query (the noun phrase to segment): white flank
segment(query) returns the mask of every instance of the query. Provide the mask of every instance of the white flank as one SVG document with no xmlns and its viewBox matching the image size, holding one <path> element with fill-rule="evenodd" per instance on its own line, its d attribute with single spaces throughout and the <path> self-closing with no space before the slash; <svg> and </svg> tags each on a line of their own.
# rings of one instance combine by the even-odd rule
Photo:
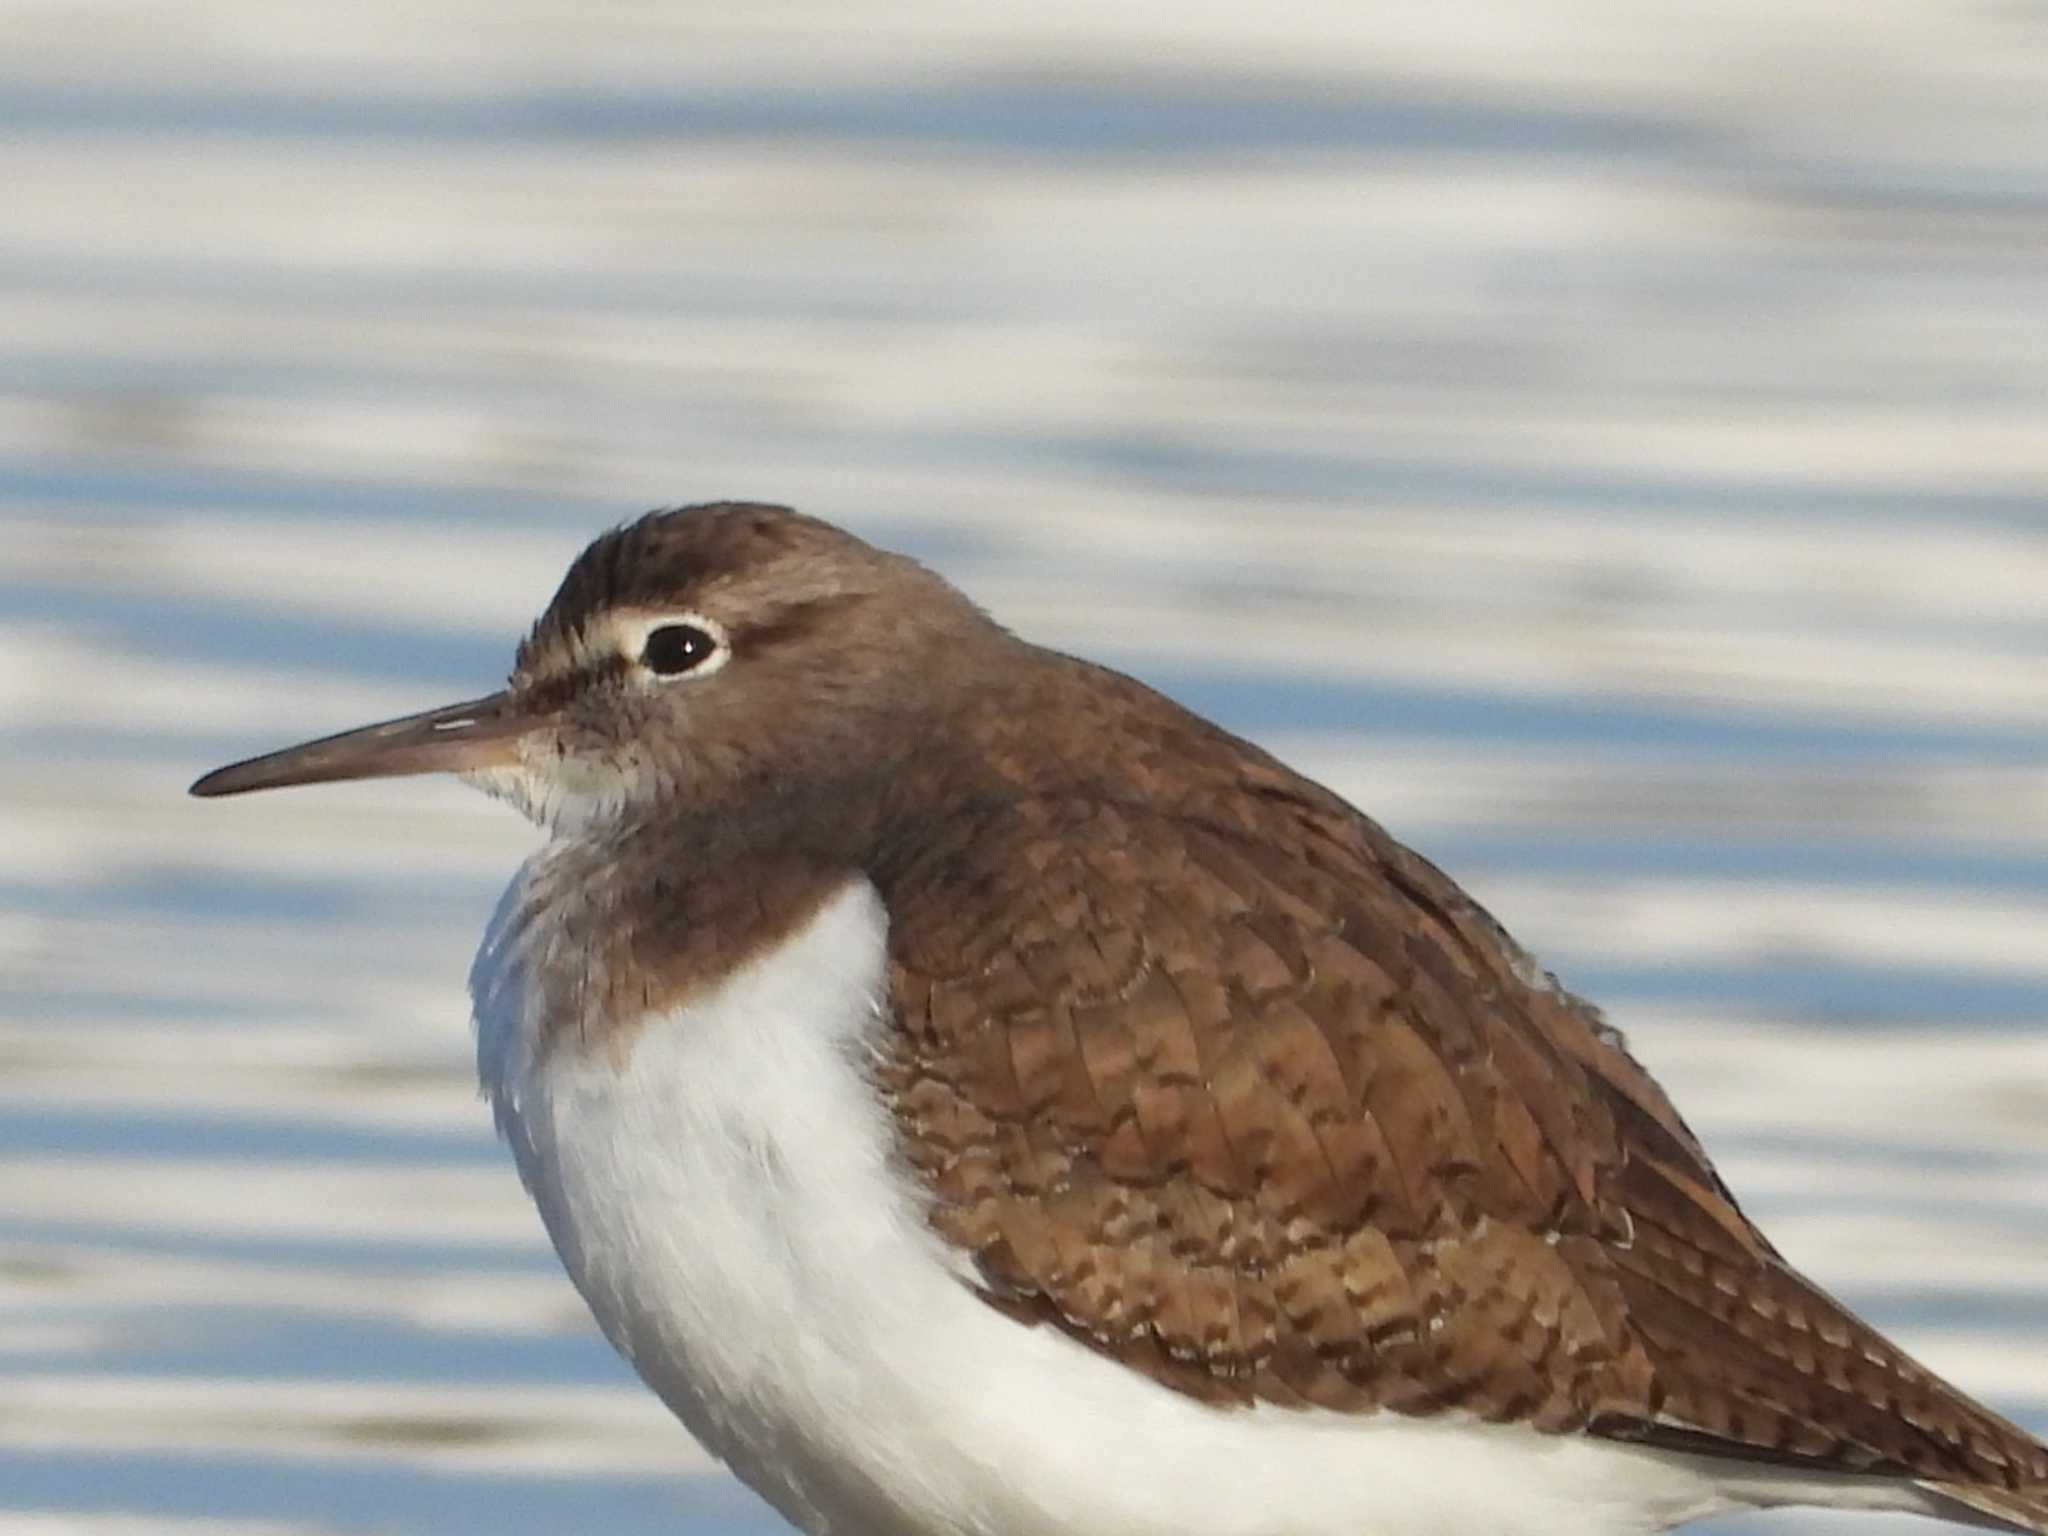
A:
<svg viewBox="0 0 2048 1536">
<path fill-rule="evenodd" d="M 606 1334 L 703 1444 L 806 1531 L 851 1536 L 973 1532 L 999 1536 L 1442 1536 L 1448 1532 L 1590 1536 L 1651 1530 L 1747 1504 L 1809 1501 L 1899 1507 L 1917 1496 L 1900 1485 L 1798 1485 L 1780 1473 L 1469 1421 L 1212 1408 L 1164 1388 L 1055 1331 L 1017 1323 L 973 1294 L 971 1276 L 928 1227 L 914 1186 L 892 1157 L 889 1121 L 863 1073 L 881 1017 L 886 913 L 870 885 L 853 881 L 800 934 L 688 1007 L 646 1022 L 625 1057 L 566 1048 L 535 1057 L 535 1020 L 503 932 L 524 881 L 515 881 L 479 956 L 475 992 L 506 1006 L 479 1016 L 480 1074 L 562 1259 Z"/>
</svg>

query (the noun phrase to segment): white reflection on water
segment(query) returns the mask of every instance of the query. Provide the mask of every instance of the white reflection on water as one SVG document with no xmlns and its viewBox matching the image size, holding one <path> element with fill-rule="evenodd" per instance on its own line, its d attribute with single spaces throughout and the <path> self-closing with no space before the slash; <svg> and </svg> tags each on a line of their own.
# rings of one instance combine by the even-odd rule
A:
<svg viewBox="0 0 2048 1536">
<path fill-rule="evenodd" d="M 942 7 L 900 9 L 882 29 L 783 7 L 785 35 L 662 7 L 593 39 L 581 9 L 537 0 L 460 27 L 373 5 L 357 31 L 213 0 L 202 28 L 138 28 L 136 50 L 38 12 L 0 61 L 0 549 L 0 1529 L 24 1532 L 775 1530 L 659 1412 L 590 1332 L 474 1102 L 460 982 L 483 917 L 529 836 L 509 815 L 446 785 L 361 786 L 212 807 L 181 798 L 196 771 L 260 747 L 479 691 L 590 532 L 654 502 L 741 493 L 792 500 L 932 559 L 1023 632 L 1120 662 L 1312 768 L 1448 866 L 1631 1032 L 1783 1248 L 1923 1356 L 2038 1426 L 2048 1425 L 2048 395 L 2047 150 L 2036 131 L 2048 53 L 2023 7 L 1868 27 L 1847 3 L 1734 7 L 1682 34 L 1603 0 L 1413 10 L 1395 27 L 1334 5 L 1296 30 L 1163 12 L 1069 16 L 1061 33 L 961 32 Z"/>
</svg>

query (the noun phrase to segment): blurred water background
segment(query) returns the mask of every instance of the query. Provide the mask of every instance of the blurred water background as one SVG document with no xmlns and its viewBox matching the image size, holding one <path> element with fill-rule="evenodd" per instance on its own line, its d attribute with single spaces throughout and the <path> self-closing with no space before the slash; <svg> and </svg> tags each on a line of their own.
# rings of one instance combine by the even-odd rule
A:
<svg viewBox="0 0 2048 1536">
<path fill-rule="evenodd" d="M 288 740 L 486 690 L 585 538 L 648 505 L 729 495 L 788 500 L 931 560 L 1025 633 L 1116 662 L 1317 771 L 1455 872 L 1632 1035 L 1783 1249 L 1934 1365 L 2048 1430 L 2048 5 L 1887 0 L 1456 0 L 1429 6 L 677 4 L 54 0 L 0 8 L 0 1531 L 769 1533 L 780 1525 L 694 1449 L 593 1334 L 474 1099 L 462 977 L 489 906 L 532 833 L 454 785 L 402 782 L 205 806 L 182 798 L 197 770 Z M 1734 1528 L 1873 1529 L 1874 1521 L 1799 1515 Z"/>
</svg>

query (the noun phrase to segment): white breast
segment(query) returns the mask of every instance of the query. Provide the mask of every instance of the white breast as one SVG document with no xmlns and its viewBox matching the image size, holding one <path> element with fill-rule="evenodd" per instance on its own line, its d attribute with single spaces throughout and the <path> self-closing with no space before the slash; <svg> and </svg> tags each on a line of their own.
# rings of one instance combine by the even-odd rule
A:
<svg viewBox="0 0 2048 1536">
<path fill-rule="evenodd" d="M 646 1022 L 624 1058 L 563 1048 L 539 1060 L 509 947 L 489 937 L 478 961 L 477 996 L 506 1002 L 479 1017 L 479 1068 L 559 1254 L 606 1334 L 705 1445 L 806 1531 L 844 1536 L 1104 1536 L 1439 1536 L 1446 1531 L 1612 1533 L 1653 1529 L 1744 1502 L 1710 1465 L 1596 1441 L 1460 1423 L 1207 1407 L 1128 1371 L 1052 1329 L 1024 1326 L 978 1299 L 958 1258 L 930 1232 L 863 1069 L 881 1020 L 886 914 L 872 887 L 854 881 L 789 942 L 690 1006 Z M 516 881 L 493 934 L 519 896 Z"/>
</svg>

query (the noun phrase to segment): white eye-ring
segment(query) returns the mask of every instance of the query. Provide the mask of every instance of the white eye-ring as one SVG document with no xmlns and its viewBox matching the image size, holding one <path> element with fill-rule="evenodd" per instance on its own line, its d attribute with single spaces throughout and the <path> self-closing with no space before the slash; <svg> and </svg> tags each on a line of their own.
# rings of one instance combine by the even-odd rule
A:
<svg viewBox="0 0 2048 1536">
<path fill-rule="evenodd" d="M 628 643 L 627 654 L 640 667 L 662 681 L 703 676 L 720 669 L 732 655 L 727 631 L 718 622 L 696 612 L 659 617 L 646 625 L 634 643 Z"/>
</svg>

